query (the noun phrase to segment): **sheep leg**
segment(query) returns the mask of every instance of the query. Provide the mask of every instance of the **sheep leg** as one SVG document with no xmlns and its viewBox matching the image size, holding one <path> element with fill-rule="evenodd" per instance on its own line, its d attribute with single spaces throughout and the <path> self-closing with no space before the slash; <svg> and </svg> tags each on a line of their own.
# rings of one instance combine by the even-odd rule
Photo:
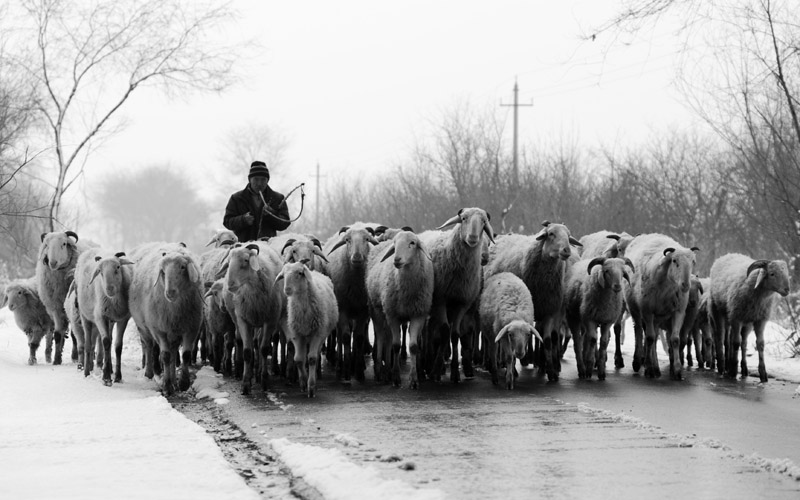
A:
<svg viewBox="0 0 800 500">
<path fill-rule="evenodd" d="M 325 338 L 325 334 L 318 334 L 310 338 L 308 354 L 307 352 L 309 370 L 308 371 L 308 386 L 307 393 L 309 398 L 315 397 L 317 382 L 317 368 L 319 367 L 320 355 Z"/>
<path fill-rule="evenodd" d="M 306 369 L 306 364 L 308 356 L 307 349 L 307 344 L 303 338 L 296 337 L 291 339 L 295 349 L 294 360 L 297 369 L 300 388 L 301 392 L 307 392 L 307 383 L 309 380 L 309 376 Z"/>
<path fill-rule="evenodd" d="M 233 373 L 233 363 L 232 359 L 233 355 L 233 350 L 235 342 L 235 330 L 230 330 L 224 334 L 224 338 L 222 366 L 222 371 L 224 375 L 231 376 Z"/>
<path fill-rule="evenodd" d="M 54 334 L 55 346 L 55 350 L 53 362 L 53 365 L 58 365 L 62 364 L 62 353 L 67 330 L 68 320 L 63 307 L 53 315 L 52 314 L 55 325 Z"/>
<path fill-rule="evenodd" d="M 294 358 L 296 350 L 294 342 L 287 338 L 286 350 L 287 356 L 286 368 L 287 378 L 287 384 L 293 384 L 298 382 L 298 372 Z"/>
<path fill-rule="evenodd" d="M 584 358 L 583 351 L 584 343 L 580 322 L 572 320 L 568 322 L 568 327 L 571 332 L 571 336 L 573 341 L 573 348 L 579 379 L 583 379 L 586 378 L 586 369 L 584 365 Z"/>
<path fill-rule="evenodd" d="M 121 358 L 123 346 L 124 335 L 129 319 L 125 319 L 116 323 L 116 335 L 114 340 L 114 344 L 116 360 L 116 367 L 114 381 L 116 383 L 122 382 L 121 364 Z"/>
<path fill-rule="evenodd" d="M 711 312 L 715 326 L 713 332 L 715 355 L 717 370 L 720 375 L 724 374 L 726 365 L 725 352 L 725 344 L 728 341 L 727 330 L 728 325 L 724 314 L 712 303 L 711 308 Z"/>
<path fill-rule="evenodd" d="M 429 373 L 431 379 L 435 381 L 440 381 L 444 368 L 445 345 L 449 346 L 450 332 L 447 322 L 447 313 L 444 306 L 435 306 L 432 308 L 430 321 L 428 325 L 428 337 L 427 341 L 430 345 L 429 349 L 433 357 Z"/>
<path fill-rule="evenodd" d="M 83 370 L 85 359 L 85 334 L 80 320 L 73 325 L 73 331 L 75 340 L 76 338 L 78 355 L 77 364 L 77 368 L 79 371 Z"/>
<path fill-rule="evenodd" d="M 409 376 L 409 387 L 412 389 L 418 389 L 419 383 L 418 365 L 420 350 L 419 342 L 426 320 L 424 317 L 417 317 L 410 320 L 408 329 L 409 341 L 409 350 L 411 358 L 411 372 Z"/>
<path fill-rule="evenodd" d="M 337 353 L 336 334 L 335 330 L 329 334 L 326 343 L 326 359 L 329 365 L 336 366 L 337 362 Z"/>
<path fill-rule="evenodd" d="M 637 374 L 644 363 L 645 351 L 643 344 L 643 337 L 644 335 L 642 321 L 640 317 L 634 316 L 633 322 L 634 330 L 634 337 L 635 347 L 632 368 Z"/>
<path fill-rule="evenodd" d="M 351 329 L 350 320 L 346 312 L 340 309 L 339 314 L 339 318 L 337 326 L 337 340 L 340 364 L 337 367 L 337 377 L 342 379 L 348 383 L 351 379 L 352 356 L 351 349 Z"/>
<path fill-rule="evenodd" d="M 739 351 L 741 347 L 741 336 L 742 324 L 737 321 L 731 321 L 730 330 L 728 334 L 730 340 L 729 341 L 726 346 L 726 377 L 734 379 L 737 377 L 738 371 L 738 361 Z"/>
<path fill-rule="evenodd" d="M 369 345 L 368 338 L 368 332 L 369 316 L 365 314 L 356 318 L 353 330 L 353 344 L 352 355 L 354 363 L 353 370 L 353 375 L 357 381 L 362 382 L 365 380 L 365 374 L 366 366 L 364 358 L 367 355 L 365 351 L 366 346 Z"/>
<path fill-rule="evenodd" d="M 598 326 L 596 322 L 589 320 L 584 322 L 584 364 L 586 371 L 586 378 L 591 379 L 593 370 L 596 362 L 597 338 L 597 330 Z"/>
<path fill-rule="evenodd" d="M 756 348 L 758 352 L 759 359 L 758 370 L 760 382 L 765 384 L 768 380 L 768 375 L 765 367 L 764 356 L 764 348 L 765 346 L 764 333 L 767 321 L 765 320 L 754 322 L 754 328 L 756 335 Z"/>
<path fill-rule="evenodd" d="M 111 344 L 112 344 L 111 331 L 113 327 L 113 322 L 103 317 L 101 320 L 95 323 L 99 332 L 99 338 L 101 339 L 104 356 L 103 372 L 102 379 L 105 386 L 112 386 L 112 381 L 111 377 L 112 369 Z"/>
<path fill-rule="evenodd" d="M 52 352 L 53 344 L 53 332 L 48 332 L 45 336 L 46 341 L 45 352 L 46 363 L 51 363 Z"/>
<path fill-rule="evenodd" d="M 239 328 L 237 326 L 237 334 L 236 334 L 234 351 L 233 360 L 233 370 L 234 378 L 241 379 L 243 375 L 244 367 L 243 340 L 239 332 Z"/>
<path fill-rule="evenodd" d="M 145 377 L 149 379 L 152 379 L 154 375 L 153 350 L 153 341 L 151 335 L 144 327 L 137 325 L 137 328 L 139 332 L 140 342 L 142 346 L 143 355 L 144 359 Z M 90 341 L 89 330 L 85 330 L 86 338 L 86 346 L 90 345 Z M 87 348 L 85 356 L 87 365 L 89 363 L 90 349 Z"/>
<path fill-rule="evenodd" d="M 505 359 L 506 371 L 505 375 L 506 381 L 506 388 L 509 390 L 513 390 L 516 376 L 515 371 L 516 360 L 508 338 L 507 336 L 500 340 L 501 348 L 505 355 Z"/>
<path fill-rule="evenodd" d="M 409 327 L 407 323 L 402 324 L 402 340 L 400 354 L 400 361 L 403 365 L 407 362 L 408 356 L 407 350 L 408 346 L 407 342 L 408 332 Z"/>
<path fill-rule="evenodd" d="M 645 326 L 645 376 L 648 378 L 658 378 L 661 374 L 657 355 L 658 331 L 654 323 L 654 319 L 652 315 L 649 315 L 644 318 Z"/>
<path fill-rule="evenodd" d="M 251 391 L 253 372 L 253 358 L 254 354 L 253 347 L 253 329 L 242 320 L 237 318 L 237 332 L 241 332 L 242 357 L 243 361 L 242 380 L 242 395 L 249 395 Z"/>
<path fill-rule="evenodd" d="M 382 364 L 384 360 L 384 346 L 386 342 L 384 338 L 385 333 L 384 328 L 385 326 L 382 320 L 381 313 L 376 307 L 370 307 L 370 314 L 373 325 L 374 333 L 374 348 L 373 371 L 375 382 L 381 382 L 383 377 L 382 368 Z"/>
<path fill-rule="evenodd" d="M 102 338 L 100 334 L 96 333 L 94 338 L 95 358 L 95 363 L 97 368 L 102 369 L 104 364 L 105 356 L 105 352 L 102 343 Z"/>
<path fill-rule="evenodd" d="M 72 362 L 78 362 L 80 358 L 80 352 L 78 348 L 77 339 L 73 329 L 70 334 L 71 339 L 73 347 L 71 355 Z"/>
<path fill-rule="evenodd" d="M 615 342 L 615 368 L 619 369 L 624 368 L 624 361 L 622 356 L 621 349 L 622 326 L 621 322 L 616 322 L 613 327 L 614 328 Z"/>
<path fill-rule="evenodd" d="M 742 380 L 745 380 L 749 375 L 746 359 L 747 355 L 747 340 L 750 332 L 752 328 L 752 324 L 747 323 L 742 325 L 741 332 L 741 351 L 742 355 L 741 362 L 741 374 Z"/>
<path fill-rule="evenodd" d="M 29 353 L 28 365 L 32 366 L 37 364 L 36 353 L 39 346 L 39 342 L 35 338 L 36 336 L 31 332 L 25 332 L 28 339 Z"/>
<path fill-rule="evenodd" d="M 685 311 L 678 311 L 673 314 L 671 325 L 671 330 L 669 339 L 670 347 L 670 373 L 673 380 L 682 380 L 682 345 L 686 343 L 682 327 L 685 317 Z"/>
<path fill-rule="evenodd" d="M 610 339 L 611 324 L 603 324 L 601 327 L 601 331 L 599 347 L 599 352 L 597 361 L 598 379 L 602 381 L 606 379 L 607 350 Z"/>
<path fill-rule="evenodd" d="M 174 378 L 175 380 L 175 361 L 171 347 L 167 339 L 167 335 L 163 332 L 154 331 L 160 351 L 159 357 L 162 364 L 163 372 L 162 383 L 163 381 L 163 391 L 165 395 L 170 396 L 174 393 L 175 389 Z"/>
<path fill-rule="evenodd" d="M 389 359 L 391 360 L 391 368 L 390 372 L 391 380 L 394 386 L 398 388 L 401 384 L 400 369 L 400 352 L 402 341 L 403 332 L 401 322 L 395 317 L 388 317 L 387 320 L 388 327 L 391 334 L 391 347 L 392 355 Z"/>
<path fill-rule="evenodd" d="M 498 356 L 497 347 L 494 341 L 496 334 L 491 328 L 487 328 L 482 333 L 483 349 L 485 353 L 488 353 L 488 359 L 486 360 L 487 368 L 491 376 L 492 384 L 497 386 L 499 382 L 497 356 Z"/>
<path fill-rule="evenodd" d="M 543 337 L 544 369 L 548 377 L 548 381 L 557 381 L 559 377 L 555 361 L 559 353 L 559 349 L 558 332 L 554 330 L 555 318 L 549 317 L 543 321 L 543 330 L 540 331 Z"/>
<path fill-rule="evenodd" d="M 178 383 L 178 387 L 180 391 L 187 391 L 191 386 L 189 366 L 194 364 L 193 359 L 196 353 L 194 349 L 197 344 L 197 335 L 194 336 L 190 334 L 188 335 L 185 334 L 182 338 L 178 340 L 182 349 L 182 361 L 180 369 L 180 377 Z"/>
<path fill-rule="evenodd" d="M 468 349 L 461 338 L 461 323 L 467 311 L 466 307 L 458 307 L 455 311 L 451 323 L 451 331 L 450 338 L 452 347 L 451 356 L 451 372 L 450 376 L 451 382 L 456 383 L 460 382 L 458 347 L 459 341 L 462 340 L 462 348 Z M 462 360 L 465 367 L 470 365 L 470 361 L 469 356 L 462 356 Z M 465 376 L 468 374 L 465 371 Z"/>
<path fill-rule="evenodd" d="M 95 361 L 94 359 L 95 351 L 94 347 L 96 343 L 96 340 L 99 336 L 98 330 L 93 322 L 89 321 L 82 317 L 82 325 L 85 333 L 86 341 L 85 339 L 84 360 L 84 376 L 88 377 L 93 370 Z"/>
</svg>

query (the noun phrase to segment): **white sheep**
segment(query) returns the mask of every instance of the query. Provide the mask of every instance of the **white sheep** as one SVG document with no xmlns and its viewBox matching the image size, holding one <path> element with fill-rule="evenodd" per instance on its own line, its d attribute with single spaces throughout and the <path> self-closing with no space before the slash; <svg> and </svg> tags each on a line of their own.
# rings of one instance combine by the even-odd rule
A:
<svg viewBox="0 0 800 500">
<path fill-rule="evenodd" d="M 328 277 L 307 267 L 305 262 L 286 263 L 275 279 L 276 283 L 283 279 L 283 290 L 288 299 L 287 304 L 287 336 L 295 348 L 294 360 L 297 367 L 301 390 L 306 391 L 309 398 L 315 397 L 317 370 L 320 354 L 323 343 L 338 321 L 338 308 L 332 282 Z M 306 362 L 309 368 L 306 372 Z"/>
<path fill-rule="evenodd" d="M 542 340 L 540 334 L 534 327 L 534 308 L 530 292 L 521 279 L 512 273 L 502 272 L 486 278 L 479 306 L 481 329 L 493 384 L 498 385 L 498 357 L 502 360 L 506 368 L 506 389 L 514 389 L 516 359 L 520 359 L 525 356 L 532 335 L 540 341 Z"/>
<path fill-rule="evenodd" d="M 46 336 L 46 347 L 45 351 L 46 361 L 50 362 L 52 350 L 54 324 L 38 294 L 35 277 L 13 281 L 8 284 L 3 294 L 0 307 L 7 306 L 14 314 L 15 321 L 18 327 L 26 334 L 30 351 L 28 361 L 29 366 L 37 363 L 36 353 L 42 338 Z"/>
<path fill-rule="evenodd" d="M 581 246 L 579 242 L 571 236 L 566 225 L 545 221 L 543 230 L 532 236 L 511 234 L 497 240 L 497 244 L 491 248 L 489 261 L 485 269 L 486 277 L 503 272 L 510 272 L 521 278 L 530 291 L 534 306 L 536 326 L 542 337 L 542 355 L 538 361 L 540 372 L 546 372 L 549 380 L 557 380 L 559 376 L 561 355 L 559 336 L 559 329 L 562 323 L 564 292 L 564 278 L 568 265 L 567 261 L 572 255 L 571 246 Z"/>
<path fill-rule="evenodd" d="M 739 348 L 742 352 L 741 369 L 743 379 L 748 376 L 746 360 L 747 336 L 752 328 L 756 333 L 756 346 L 759 356 L 758 372 L 761 382 L 767 382 L 768 378 L 764 361 L 764 329 L 770 318 L 778 294 L 785 297 L 790 291 L 788 267 L 784 260 L 756 260 L 741 254 L 727 254 L 717 259 L 713 264 L 710 271 L 712 312 L 715 325 L 715 337 L 719 340 L 716 344 L 718 363 L 718 370 L 722 371 L 723 360 L 726 377 L 735 378 L 737 375 Z"/>
<path fill-rule="evenodd" d="M 172 394 L 175 388 L 176 364 L 179 348 L 182 348 L 181 374 L 178 388 L 186 391 L 190 385 L 188 366 L 191 362 L 192 349 L 200 328 L 203 311 L 203 286 L 197 261 L 193 254 L 179 245 L 156 243 L 142 246 L 130 252 L 131 257 L 135 262 L 133 268 L 134 274 L 129 293 L 129 303 L 130 311 L 140 333 L 146 359 L 146 377 L 152 378 L 154 371 L 153 365 L 154 343 L 158 346 L 163 373 L 163 385 L 165 393 Z"/>
<path fill-rule="evenodd" d="M 78 357 L 77 370 L 84 370 L 85 348 L 85 333 L 82 324 L 75 281 L 73 280 L 70 285 L 67 296 L 65 300 L 64 306 L 72 332 L 76 340 Z M 94 348 L 91 345 L 90 349 Z"/>
<path fill-rule="evenodd" d="M 440 379 L 448 346 L 448 340 L 452 345 L 450 380 L 455 383 L 460 381 L 458 353 L 458 342 L 462 343 L 462 359 L 464 374 L 467 379 L 474 377 L 472 365 L 472 338 L 462 338 L 461 322 L 468 310 L 479 298 L 482 285 L 482 242 L 484 233 L 492 243 L 494 232 L 490 223 L 490 215 L 482 208 L 461 208 L 456 215 L 448 220 L 435 231 L 426 231 L 418 236 L 431 256 L 434 264 L 434 291 L 430 317 L 427 329 L 429 339 L 425 340 L 434 351 L 434 362 L 430 374 L 436 380 Z M 452 230 L 445 232 L 440 231 L 452 225 L 456 226 Z"/>
<path fill-rule="evenodd" d="M 649 378 L 660 377 L 656 346 L 658 337 L 657 326 L 668 320 L 672 330 L 668 336 L 670 349 L 670 375 L 677 380 L 681 380 L 680 343 L 680 333 L 688 303 L 692 272 L 696 261 L 695 254 L 699 249 L 695 247 L 689 249 L 682 246 L 670 237 L 657 233 L 637 235 L 627 249 L 626 254 L 634 264 L 636 271 L 629 287 L 625 287 L 627 305 L 634 323 L 634 330 L 636 342 L 633 364 L 633 370 L 637 372 L 643 363 L 645 367 L 645 376 Z M 645 337 L 643 345 L 642 338 L 643 332 Z"/>
<path fill-rule="evenodd" d="M 565 298 L 566 320 L 573 337 L 574 350 L 579 378 L 590 378 L 595 365 L 597 366 L 599 380 L 605 380 L 606 376 L 605 366 L 607 349 L 611 326 L 621 317 L 624 301 L 623 280 L 630 282 L 629 268 L 634 271 L 633 264 L 627 259 L 601 257 L 590 259 L 584 259 L 574 264 L 568 271 Z M 601 329 L 600 341 L 598 346 L 597 331 L 598 325 Z"/>
<path fill-rule="evenodd" d="M 208 286 L 204 298 L 205 302 L 204 315 L 204 326 L 203 333 L 206 337 L 204 344 L 209 346 L 209 358 L 215 371 L 219 372 L 232 373 L 232 363 L 230 355 L 235 338 L 235 325 L 225 306 L 224 297 L 224 279 L 219 279 Z M 226 350 L 226 344 L 230 348 Z"/>
<path fill-rule="evenodd" d="M 431 257 L 417 235 L 409 231 L 400 231 L 390 240 L 381 243 L 373 249 L 370 255 L 366 280 L 371 314 L 375 331 L 376 373 L 376 380 L 380 379 L 378 371 L 384 362 L 388 368 L 391 363 L 391 378 L 395 386 L 400 386 L 400 356 L 402 325 L 409 322 L 409 344 L 412 360 L 409 386 L 414 389 L 418 388 L 418 372 L 417 367 L 420 335 L 431 310 L 434 282 L 434 269 Z"/>
<path fill-rule="evenodd" d="M 324 274 L 326 271 L 325 265 L 329 261 L 323 252 L 323 248 L 319 239 L 311 235 L 296 233 L 283 233 L 268 240 L 269 245 L 279 253 L 284 263 L 299 262 L 302 260 L 308 260 L 308 265 L 310 269 L 319 271 Z"/>
<path fill-rule="evenodd" d="M 238 238 L 235 233 L 231 230 L 227 229 L 220 229 L 215 231 L 214 232 L 210 240 L 206 245 L 207 247 L 213 245 L 214 248 L 229 247 L 238 242 Z"/>
<path fill-rule="evenodd" d="M 64 303 L 79 255 L 87 247 L 82 243 L 78 243 L 78 235 L 73 231 L 44 233 L 40 236 L 42 241 L 38 254 L 35 274 L 40 298 L 52 320 L 54 324 L 55 353 L 53 363 L 57 365 L 62 363 L 62 352 L 67 330 L 68 321 L 64 307 Z M 76 345 L 72 356 L 77 357 L 77 350 Z"/>
<path fill-rule="evenodd" d="M 374 229 L 363 223 L 356 223 L 341 228 L 338 234 L 331 237 L 324 246 L 329 262 L 327 266 L 328 274 L 332 280 L 339 310 L 337 327 L 337 348 L 336 365 L 337 377 L 349 383 L 351 376 L 351 371 L 356 380 L 363 381 L 365 368 L 364 355 L 369 320 L 368 299 L 365 281 L 367 262 L 372 246 L 378 243 L 374 236 Z"/>
<path fill-rule="evenodd" d="M 115 350 L 116 358 L 116 369 L 114 373 L 114 382 L 118 383 L 122 381 L 121 360 L 124 332 L 131 317 L 128 300 L 128 293 L 133 277 L 132 262 L 126 258 L 124 252 L 119 252 L 114 255 L 108 255 L 99 248 L 90 248 L 83 252 L 78 259 L 75 276 L 78 304 L 85 337 L 85 345 L 93 346 L 96 340 L 102 344 L 104 362 L 103 367 L 103 383 L 108 386 L 112 385 L 111 373 L 113 368 L 111 355 L 112 327 L 116 326 Z M 88 376 L 92 366 L 90 349 L 84 349 L 84 374 Z"/>
<path fill-rule="evenodd" d="M 242 368 L 242 394 L 250 394 L 254 372 L 258 369 L 258 376 L 263 390 L 267 391 L 268 377 L 268 367 L 267 360 L 270 353 L 270 345 L 269 340 L 281 321 L 283 303 L 280 293 L 274 288 L 274 281 L 281 268 L 280 256 L 266 242 L 260 241 L 232 249 L 226 267 L 224 297 L 227 310 L 236 326 L 236 341 L 237 345 L 236 366 Z"/>
</svg>

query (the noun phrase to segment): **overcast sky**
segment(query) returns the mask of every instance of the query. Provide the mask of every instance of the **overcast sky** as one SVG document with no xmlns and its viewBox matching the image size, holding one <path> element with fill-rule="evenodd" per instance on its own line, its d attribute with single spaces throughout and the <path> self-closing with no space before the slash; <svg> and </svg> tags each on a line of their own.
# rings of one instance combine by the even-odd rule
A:
<svg viewBox="0 0 800 500">
<path fill-rule="evenodd" d="M 304 179 L 311 187 L 317 161 L 328 178 L 345 173 L 367 175 L 408 157 L 415 137 L 425 133 L 427 125 L 456 103 L 467 100 L 477 108 L 497 106 L 506 116 L 511 130 L 511 108 L 500 108 L 500 103 L 512 103 L 514 79 L 519 80 L 520 102 L 535 104 L 520 110 L 520 140 L 524 143 L 567 135 L 589 145 L 622 143 L 643 138 L 654 129 L 684 124 L 692 118 L 671 86 L 675 67 L 675 40 L 664 32 L 647 33 L 637 44 L 608 46 L 607 40 L 583 41 L 580 35 L 618 11 L 621 2 L 601 0 L 541 1 L 310 1 L 234 0 L 242 17 L 227 36 L 258 39 L 260 47 L 252 58 L 242 61 L 243 83 L 219 95 L 195 95 L 172 100 L 145 88 L 127 103 L 122 114 L 128 126 L 104 145 L 89 162 L 89 176 L 97 169 L 137 167 L 166 162 L 198 174 L 202 179 L 220 165 L 226 137 L 233 128 L 248 123 L 263 123 L 279 128 L 292 140 L 287 159 L 291 174 L 274 178 L 272 183 L 283 190 Z M 244 185 L 248 165 L 241 165 Z"/>
</svg>

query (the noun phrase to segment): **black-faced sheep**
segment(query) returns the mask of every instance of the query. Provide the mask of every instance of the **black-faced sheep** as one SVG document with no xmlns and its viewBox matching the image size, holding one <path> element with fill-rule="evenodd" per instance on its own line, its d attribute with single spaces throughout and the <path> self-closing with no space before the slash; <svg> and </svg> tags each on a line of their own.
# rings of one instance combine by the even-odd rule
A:
<svg viewBox="0 0 800 500">
<path fill-rule="evenodd" d="M 630 282 L 628 269 L 635 270 L 629 259 L 596 257 L 579 261 L 568 270 L 565 299 L 566 303 L 566 320 L 572 334 L 579 379 L 590 378 L 596 363 L 600 381 L 606 378 L 605 368 L 607 348 L 611 325 L 618 321 L 622 313 L 624 301 L 623 280 Z M 598 351 L 597 332 L 598 325 L 601 329 L 600 341 Z"/>
<path fill-rule="evenodd" d="M 296 349 L 294 358 L 298 371 L 301 390 L 306 390 L 309 398 L 314 397 L 316 389 L 317 366 L 323 343 L 337 322 L 339 310 L 330 278 L 316 271 L 309 269 L 304 262 L 286 263 L 274 281 L 283 280 L 283 289 L 287 299 L 287 336 Z M 309 367 L 306 373 L 306 363 Z"/>
<path fill-rule="evenodd" d="M 461 208 L 456 215 L 448 220 L 435 231 L 426 231 L 418 236 L 432 258 L 434 266 L 434 288 L 431 312 L 427 330 L 429 339 L 434 351 L 434 363 L 431 374 L 434 379 L 439 379 L 443 370 L 448 341 L 452 344 L 451 369 L 451 382 L 460 382 L 458 344 L 462 344 L 462 360 L 465 378 L 475 377 L 472 366 L 472 338 L 462 338 L 461 322 L 468 310 L 479 298 L 482 285 L 482 241 L 484 233 L 490 241 L 494 242 L 490 216 L 484 209 L 474 208 Z M 453 229 L 447 232 L 440 230 L 455 224 Z"/>
<path fill-rule="evenodd" d="M 668 236 L 653 233 L 636 236 L 627 249 L 626 254 L 634 264 L 636 271 L 630 286 L 625 288 L 627 305 L 633 319 L 636 342 L 633 364 L 633 370 L 638 372 L 644 359 L 645 376 L 649 378 L 660 377 L 656 346 L 658 337 L 657 326 L 667 320 L 672 327 L 668 335 L 670 350 L 670 375 L 677 380 L 681 380 L 680 343 L 680 333 L 688 303 L 692 272 L 695 264 L 695 252 L 698 248 L 687 249 Z M 642 339 L 643 331 L 645 336 L 643 346 Z"/>
<path fill-rule="evenodd" d="M 536 326 L 543 339 L 543 360 L 539 360 L 541 370 L 546 372 L 550 381 L 557 380 L 559 375 L 561 351 L 558 331 L 562 323 L 565 276 L 568 265 L 567 261 L 572 254 L 571 245 L 580 246 L 579 242 L 571 236 L 568 228 L 562 224 L 550 223 L 546 221 L 542 230 L 535 235 L 529 236 L 511 234 L 499 239 L 497 243 L 490 251 L 490 258 L 485 271 L 487 277 L 502 272 L 510 272 L 521 278 L 531 293 L 535 312 Z"/>
<path fill-rule="evenodd" d="M 85 338 L 85 345 L 93 346 L 97 338 L 102 344 L 104 353 L 103 380 L 105 385 L 111 385 L 112 361 L 111 353 L 112 329 L 116 324 L 116 336 L 114 344 L 116 357 L 116 369 L 114 375 L 114 382 L 122 382 L 121 365 L 121 356 L 125 329 L 131 317 L 129 307 L 128 295 L 133 277 L 132 262 L 126 258 L 124 253 L 120 252 L 114 255 L 107 255 L 99 248 L 90 248 L 83 252 L 78 259 L 75 275 L 75 281 L 79 307 Z M 92 368 L 91 349 L 85 350 L 84 367 L 84 372 L 87 377 Z"/>
<path fill-rule="evenodd" d="M 28 361 L 29 366 L 37 363 L 36 353 L 42 338 L 46 336 L 46 347 L 45 354 L 47 363 L 51 358 L 54 323 L 40 298 L 34 278 L 13 281 L 8 284 L 3 294 L 1 307 L 7 306 L 14 314 L 15 321 L 18 327 L 26 334 L 30 351 Z"/>
<path fill-rule="evenodd" d="M 134 276 L 129 290 L 129 301 L 130 311 L 140 333 L 146 359 L 146 377 L 153 378 L 153 343 L 157 343 L 160 353 L 160 359 L 163 370 L 163 387 L 166 394 L 172 394 L 175 388 L 176 364 L 179 348 L 183 349 L 179 390 L 187 390 L 190 384 L 188 367 L 191 363 L 192 350 L 203 318 L 203 286 L 196 258 L 184 248 L 175 244 L 150 244 L 131 252 L 131 257 L 135 262 L 133 269 Z"/>
<path fill-rule="evenodd" d="M 498 357 L 504 362 L 506 369 L 506 389 L 513 389 L 514 385 L 516 360 L 525 356 L 532 335 L 541 341 L 541 336 L 534 327 L 534 308 L 530 292 L 520 278 L 511 273 L 503 272 L 486 278 L 479 305 L 481 328 L 485 348 L 489 362 L 489 368 L 493 384 L 498 385 Z"/>
<path fill-rule="evenodd" d="M 764 331 L 777 298 L 775 294 L 786 296 L 790 291 L 788 267 L 784 260 L 755 260 L 742 254 L 728 254 L 717 259 L 713 264 L 710 270 L 712 311 L 715 325 L 716 347 L 718 354 L 718 370 L 722 371 L 722 360 L 724 355 L 724 366 L 726 377 L 735 378 L 737 374 L 739 349 L 742 349 L 741 370 L 743 379 L 748 375 L 746 359 L 747 336 L 752 328 L 756 333 L 756 346 L 759 356 L 758 372 L 761 382 L 767 382 L 768 378 L 764 362 Z"/>
<path fill-rule="evenodd" d="M 391 366 L 391 379 L 396 386 L 400 386 L 400 356 L 402 325 L 409 322 L 409 345 L 412 361 L 409 384 L 412 389 L 418 388 L 418 370 L 419 338 L 431 309 L 434 284 L 434 271 L 432 259 L 417 235 L 409 231 L 400 231 L 390 240 L 379 244 L 370 254 L 367 275 L 367 286 L 371 315 L 375 332 L 376 370 L 376 380 L 381 378 L 379 372 L 382 365 Z"/>
<path fill-rule="evenodd" d="M 82 243 L 78 243 L 78 236 L 74 231 L 44 233 L 41 237 L 42 242 L 39 249 L 36 267 L 36 280 L 40 298 L 52 320 L 54 324 L 54 337 L 56 346 L 53 364 L 61 364 L 63 346 L 67 330 L 68 321 L 64 307 L 64 303 L 79 255 L 86 248 Z M 77 347 L 73 354 L 77 357 Z"/>
<path fill-rule="evenodd" d="M 340 228 L 339 234 L 329 239 L 324 246 L 330 262 L 327 266 L 328 274 L 332 280 L 339 310 L 337 328 L 337 354 L 336 361 L 337 377 L 350 381 L 351 370 L 358 381 L 364 380 L 364 348 L 369 320 L 368 299 L 365 280 L 367 263 L 371 247 L 379 242 L 373 236 L 374 230 L 361 222 Z"/>
</svg>

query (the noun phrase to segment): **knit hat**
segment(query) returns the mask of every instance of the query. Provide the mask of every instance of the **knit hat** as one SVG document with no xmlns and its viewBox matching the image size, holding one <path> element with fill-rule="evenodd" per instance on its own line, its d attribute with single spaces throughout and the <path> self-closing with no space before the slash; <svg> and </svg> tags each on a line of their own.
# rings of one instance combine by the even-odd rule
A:
<svg viewBox="0 0 800 500">
<path fill-rule="evenodd" d="M 269 171 L 266 165 L 263 161 L 252 161 L 250 169 L 248 179 L 258 176 L 266 177 L 269 181 L 270 176 Z"/>
</svg>

